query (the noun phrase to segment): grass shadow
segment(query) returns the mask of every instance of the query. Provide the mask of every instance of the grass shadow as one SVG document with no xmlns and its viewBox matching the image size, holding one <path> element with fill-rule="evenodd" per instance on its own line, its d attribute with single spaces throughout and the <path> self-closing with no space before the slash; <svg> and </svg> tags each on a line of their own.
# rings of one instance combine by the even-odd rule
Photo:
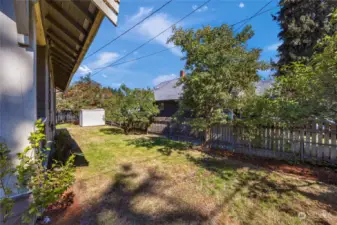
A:
<svg viewBox="0 0 337 225">
<path fill-rule="evenodd" d="M 109 128 L 102 128 L 99 130 L 100 132 L 105 134 L 108 135 L 124 134 L 124 133 L 123 129 L 116 127 L 113 127 Z"/>
<path fill-rule="evenodd" d="M 252 199 L 270 206 L 276 206 L 280 212 L 281 211 L 296 217 L 299 213 L 298 208 L 300 206 L 295 207 L 292 202 L 287 201 L 286 199 L 295 199 L 300 202 L 301 208 L 310 208 L 304 199 L 306 198 L 312 201 L 322 203 L 331 214 L 337 215 L 337 187 L 329 186 L 327 191 L 319 191 L 313 192 L 312 187 L 317 184 L 316 181 L 303 179 L 299 180 L 294 178 L 284 178 L 279 180 L 275 174 L 270 170 L 265 170 L 251 164 L 227 159 L 223 157 L 212 156 L 206 154 L 202 157 L 194 157 L 188 154 L 187 159 L 191 162 L 220 178 L 226 180 L 235 179 L 235 190 L 233 193 Z M 317 224 L 322 224 L 323 218 L 312 218 L 312 220 L 316 220 Z M 238 168 L 245 168 L 246 172 L 238 172 Z M 228 203 L 229 199 L 224 199 L 224 205 Z M 231 200 L 235 196 L 230 196 Z"/>
<path fill-rule="evenodd" d="M 110 128 L 101 128 L 99 131 L 104 134 L 108 135 L 112 135 L 125 134 L 122 128 L 116 127 L 112 127 Z M 131 135 L 141 135 L 146 134 L 146 131 L 139 129 L 134 129 L 130 130 L 128 134 Z"/>
<path fill-rule="evenodd" d="M 114 176 L 114 183 L 103 193 L 102 198 L 93 205 L 87 210 L 88 214 L 82 219 L 89 224 L 107 224 L 124 224 L 154 225 L 161 224 L 201 224 L 209 218 L 200 212 L 189 205 L 183 202 L 180 198 L 166 195 L 160 191 L 162 182 L 165 182 L 166 178 L 160 174 L 154 169 L 148 168 L 146 171 L 146 178 L 141 180 L 135 187 L 131 184 L 140 179 L 140 175 L 137 170 L 133 169 L 131 164 L 121 167 L 121 171 Z M 138 198 L 141 198 L 145 196 L 148 198 L 157 199 L 152 201 L 166 202 L 163 206 L 159 206 L 162 210 L 158 213 L 153 214 L 151 211 L 138 210 L 134 205 Z"/>
<path fill-rule="evenodd" d="M 56 150 L 53 156 L 53 159 L 60 161 L 64 163 L 69 157 L 71 154 L 75 155 L 75 160 L 74 165 L 77 167 L 82 167 L 87 166 L 90 164 L 89 163 L 78 144 L 77 143 L 72 137 L 67 129 L 63 128 L 61 129 L 57 129 L 56 137 L 55 138 L 56 146 Z"/>
<path fill-rule="evenodd" d="M 132 145 L 136 147 L 144 147 L 148 149 L 158 148 L 157 149 L 157 151 L 164 155 L 168 156 L 172 154 L 173 151 L 181 151 L 190 149 L 192 146 L 192 144 L 187 142 L 183 142 L 175 141 L 162 137 L 148 137 L 144 138 L 145 137 L 141 138 L 129 140 L 128 141 L 128 145 Z"/>
</svg>

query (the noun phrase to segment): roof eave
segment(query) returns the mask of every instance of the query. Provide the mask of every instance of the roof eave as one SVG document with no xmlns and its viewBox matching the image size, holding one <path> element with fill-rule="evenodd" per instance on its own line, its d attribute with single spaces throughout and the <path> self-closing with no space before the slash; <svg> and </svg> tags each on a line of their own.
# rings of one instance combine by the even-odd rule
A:
<svg viewBox="0 0 337 225">
<path fill-rule="evenodd" d="M 91 44 L 93 40 L 96 35 L 99 28 L 104 18 L 104 15 L 102 11 L 100 10 L 99 10 L 95 18 L 90 30 L 87 38 L 80 53 L 75 65 L 69 78 L 66 87 L 62 90 L 64 91 L 68 88 L 72 79 L 74 75 L 81 63 Z"/>
</svg>

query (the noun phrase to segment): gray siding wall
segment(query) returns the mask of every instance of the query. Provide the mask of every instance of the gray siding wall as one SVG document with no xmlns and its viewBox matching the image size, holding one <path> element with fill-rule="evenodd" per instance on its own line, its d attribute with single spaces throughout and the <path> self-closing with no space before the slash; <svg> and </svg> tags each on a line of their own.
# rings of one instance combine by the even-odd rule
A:
<svg viewBox="0 0 337 225">
<path fill-rule="evenodd" d="M 0 82 L 0 136 L 8 145 L 12 151 L 13 159 L 16 154 L 24 149 L 28 144 L 28 139 L 29 134 L 34 128 L 34 123 L 36 119 L 36 96 L 35 63 L 36 58 L 35 56 L 36 44 L 34 18 L 32 13 L 30 24 L 30 47 L 26 48 L 18 46 L 18 37 L 15 19 L 14 6 L 13 1 L 4 0 L 0 0 Z"/>
<path fill-rule="evenodd" d="M 11 150 L 11 157 L 14 164 L 18 163 L 16 154 L 23 151 L 25 147 L 29 144 L 28 139 L 29 135 L 34 129 L 34 124 L 38 117 L 43 115 L 48 118 L 46 128 L 47 137 L 49 141 L 53 140 L 55 129 L 51 124 L 55 124 L 54 114 L 55 110 L 55 97 L 54 80 L 50 78 L 50 74 L 48 71 L 48 64 L 46 51 L 44 47 L 39 47 L 38 56 L 37 53 L 36 38 L 35 34 L 34 13 L 30 12 L 29 30 L 30 28 L 29 43 L 29 47 L 20 47 L 18 44 L 18 37 L 15 12 L 13 0 L 0 0 L 0 141 L 6 143 Z M 8 182 L 14 193 L 21 196 L 16 198 L 13 213 L 8 224 L 20 224 L 21 214 L 27 207 L 29 202 L 29 195 L 21 195 L 25 190 L 17 190 L 15 185 L 16 179 L 12 176 Z M 0 198 L 4 195 L 0 192 Z M 35 224 L 33 220 L 32 224 Z"/>
<path fill-rule="evenodd" d="M 12 0 L 0 0 L 0 139 L 7 144 L 11 151 L 11 157 L 14 164 L 18 163 L 16 154 L 22 151 L 29 144 L 27 139 L 29 135 L 34 129 L 34 124 L 36 120 L 36 81 L 35 77 L 36 71 L 36 59 L 35 55 L 36 49 L 36 43 L 34 19 L 33 14 L 31 14 L 30 21 L 30 26 L 29 47 L 20 47 L 18 44 L 18 38 L 15 14 L 14 5 Z M 12 185 L 13 192 L 17 192 L 15 188 L 15 179 L 7 182 Z M 1 198 L 2 193 L 0 193 Z"/>
</svg>

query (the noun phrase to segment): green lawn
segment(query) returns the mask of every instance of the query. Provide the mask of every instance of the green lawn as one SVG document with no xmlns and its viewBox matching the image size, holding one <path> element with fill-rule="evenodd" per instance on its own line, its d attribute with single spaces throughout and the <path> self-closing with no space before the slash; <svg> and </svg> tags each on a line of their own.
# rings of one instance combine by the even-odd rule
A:
<svg viewBox="0 0 337 225">
<path fill-rule="evenodd" d="M 86 163 L 77 168 L 74 190 L 83 211 L 81 218 L 87 224 L 216 224 L 337 224 L 337 187 L 265 170 L 255 166 L 223 158 L 211 157 L 199 152 L 191 150 L 188 144 L 171 141 L 163 138 L 143 135 L 135 135 L 125 136 L 118 128 L 104 127 L 81 128 L 77 126 L 72 126 L 68 130 L 82 152 L 76 156 Z"/>
</svg>

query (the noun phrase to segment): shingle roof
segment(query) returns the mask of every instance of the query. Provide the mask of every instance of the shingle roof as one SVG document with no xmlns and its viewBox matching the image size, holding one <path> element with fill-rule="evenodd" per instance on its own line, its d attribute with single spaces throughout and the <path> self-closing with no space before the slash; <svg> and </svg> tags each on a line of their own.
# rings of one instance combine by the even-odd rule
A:
<svg viewBox="0 0 337 225">
<path fill-rule="evenodd" d="M 177 83 L 179 79 L 173 79 L 175 80 L 166 81 L 161 83 L 154 88 L 154 92 L 155 98 L 156 101 L 178 100 L 180 97 L 183 91 L 183 85 L 177 86 Z"/>
<path fill-rule="evenodd" d="M 175 80 L 166 81 L 161 83 L 154 88 L 155 101 L 156 100 L 157 101 L 178 100 L 182 94 L 183 90 L 183 85 L 177 86 L 177 83 L 179 79 L 173 79 Z M 267 90 L 273 86 L 274 82 L 274 80 L 262 80 L 255 83 L 256 91 L 256 95 L 261 95 L 267 91 Z"/>
</svg>

